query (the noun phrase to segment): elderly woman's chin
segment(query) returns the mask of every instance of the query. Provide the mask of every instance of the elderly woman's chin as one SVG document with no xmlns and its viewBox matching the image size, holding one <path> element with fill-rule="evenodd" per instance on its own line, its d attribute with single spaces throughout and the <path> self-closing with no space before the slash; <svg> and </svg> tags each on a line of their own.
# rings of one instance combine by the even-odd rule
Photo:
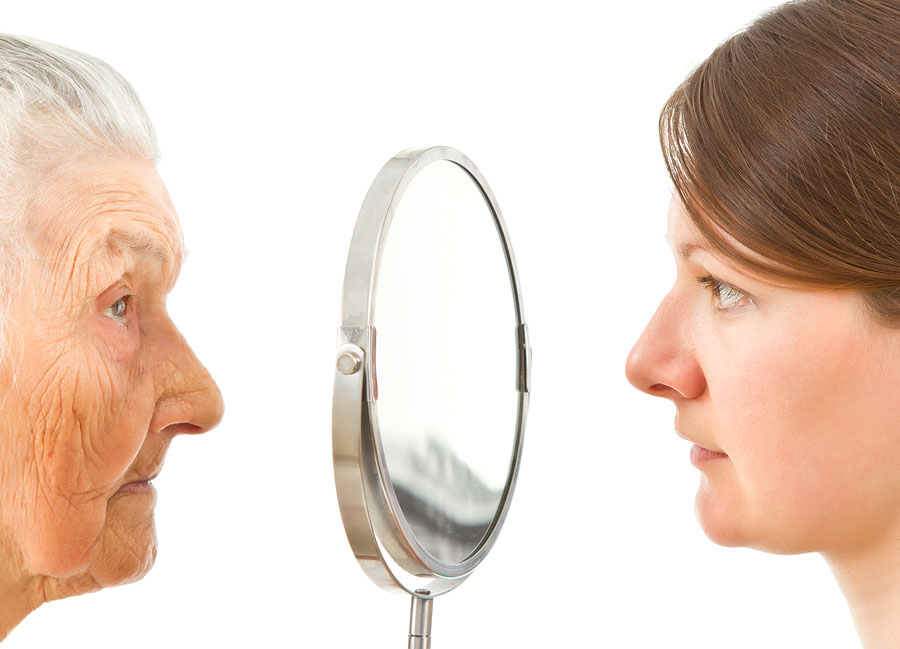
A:
<svg viewBox="0 0 900 649">
<path fill-rule="evenodd" d="M 36 543 L 26 550 L 25 563 L 30 573 L 46 576 L 45 587 L 47 599 L 58 599 L 140 580 L 152 568 L 156 557 L 157 546 L 153 510 L 157 498 L 151 486 L 143 493 L 115 493 L 105 504 L 105 514 L 100 529 L 89 530 L 83 529 L 80 534 L 69 525 L 55 525 L 53 530 L 46 526 L 35 539 Z"/>
<path fill-rule="evenodd" d="M 156 499 L 154 491 L 147 494 L 117 494 L 108 502 L 106 523 L 100 541 L 100 547 L 97 557 L 91 565 L 90 573 L 100 587 L 104 587 L 127 583 L 141 579 L 152 567 L 156 558 L 157 544 L 154 521 L 153 508 Z"/>
<path fill-rule="evenodd" d="M 155 491 L 148 494 L 117 494 L 109 501 L 107 509 L 107 520 L 101 539 L 101 547 L 95 563 L 92 564 L 91 574 L 100 586 L 104 587 L 132 582 L 141 579 L 152 567 L 156 558 L 157 544 L 153 512 L 155 501 Z"/>
</svg>

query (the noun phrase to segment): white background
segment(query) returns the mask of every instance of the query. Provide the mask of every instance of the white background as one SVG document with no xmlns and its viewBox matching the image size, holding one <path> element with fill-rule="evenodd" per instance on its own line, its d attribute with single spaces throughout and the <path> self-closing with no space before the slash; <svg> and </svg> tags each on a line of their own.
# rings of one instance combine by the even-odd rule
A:
<svg viewBox="0 0 900 649">
<path fill-rule="evenodd" d="M 161 171 L 181 215 L 190 255 L 170 303 L 174 319 L 222 387 L 227 417 L 209 436 L 176 439 L 157 485 L 160 550 L 156 568 L 138 584 L 49 604 L 25 619 L 4 647 L 405 647 L 408 603 L 371 585 L 354 560 L 344 535 L 333 487 L 330 440 L 332 370 L 344 260 L 357 213 L 371 179 L 386 160 L 402 148 L 446 143 L 467 153 L 485 173 L 503 209 L 517 255 L 534 353 L 533 393 L 521 477 L 509 518 L 493 552 L 467 583 L 435 604 L 435 648 L 504 646 L 673 647 L 858 647 L 843 599 L 819 556 L 779 557 L 715 546 L 704 537 L 692 515 L 698 475 L 688 462 L 688 444 L 673 435 L 673 406 L 638 393 L 625 382 L 623 367 L 628 350 L 675 276 L 663 235 L 669 186 L 657 144 L 656 115 L 671 90 L 720 41 L 771 4 L 764 1 L 552 2 L 357 2 L 134 3 L 85 1 L 3 3 L 1 29 L 67 45 L 106 59 L 134 84 L 157 127 L 163 152 Z"/>
</svg>

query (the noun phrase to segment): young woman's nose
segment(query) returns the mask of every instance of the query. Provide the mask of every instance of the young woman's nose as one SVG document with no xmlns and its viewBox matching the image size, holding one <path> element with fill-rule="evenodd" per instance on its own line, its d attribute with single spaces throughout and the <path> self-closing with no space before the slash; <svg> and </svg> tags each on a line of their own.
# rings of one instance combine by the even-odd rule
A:
<svg viewBox="0 0 900 649">
<path fill-rule="evenodd" d="M 670 292 L 663 300 L 628 356 L 626 363 L 626 376 L 631 384 L 650 395 L 669 398 L 674 400 L 679 398 L 692 399 L 701 395 L 706 389 L 705 377 L 695 355 L 694 344 L 690 335 L 691 324 L 689 314 L 679 307 L 677 295 Z"/>
</svg>

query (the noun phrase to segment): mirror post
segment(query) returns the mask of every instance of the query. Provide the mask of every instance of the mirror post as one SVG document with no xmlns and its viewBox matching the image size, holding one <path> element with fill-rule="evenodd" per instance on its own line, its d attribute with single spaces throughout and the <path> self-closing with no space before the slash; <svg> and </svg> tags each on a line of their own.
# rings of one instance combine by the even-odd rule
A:
<svg viewBox="0 0 900 649">
<path fill-rule="evenodd" d="M 430 649 L 432 619 L 433 599 L 427 596 L 429 593 L 425 590 L 420 596 L 419 591 L 412 595 L 410 618 L 408 649 Z"/>
</svg>

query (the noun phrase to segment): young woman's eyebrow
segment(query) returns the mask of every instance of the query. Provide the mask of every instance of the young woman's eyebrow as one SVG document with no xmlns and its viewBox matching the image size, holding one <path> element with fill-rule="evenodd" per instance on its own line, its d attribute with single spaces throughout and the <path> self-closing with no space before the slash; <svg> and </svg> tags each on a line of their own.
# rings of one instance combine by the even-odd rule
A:
<svg viewBox="0 0 900 649">
<path fill-rule="evenodd" d="M 705 250 L 706 248 L 699 244 L 690 242 L 680 243 L 675 249 L 678 255 L 683 261 L 687 261 L 694 252 L 698 250 Z M 667 233 L 664 238 L 669 246 L 673 247 Z"/>
</svg>

